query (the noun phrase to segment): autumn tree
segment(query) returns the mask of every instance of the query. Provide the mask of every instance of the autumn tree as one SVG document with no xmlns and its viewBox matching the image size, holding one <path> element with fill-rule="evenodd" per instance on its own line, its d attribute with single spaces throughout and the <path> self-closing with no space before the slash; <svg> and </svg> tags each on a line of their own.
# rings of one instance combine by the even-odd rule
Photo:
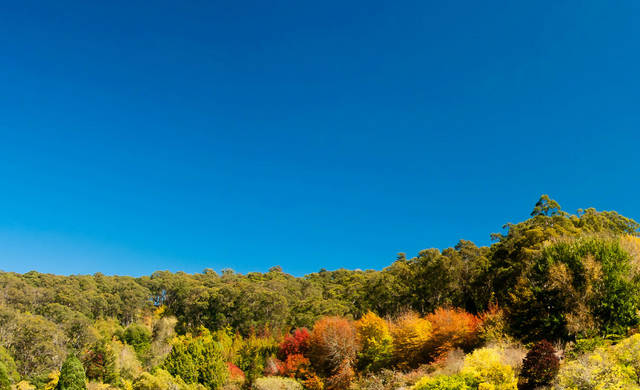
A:
<svg viewBox="0 0 640 390">
<path fill-rule="evenodd" d="M 358 353 L 358 367 L 363 370 L 377 371 L 388 366 L 391 362 L 393 355 L 393 339 L 387 322 L 372 312 L 367 312 L 362 318 L 355 322 L 358 338 L 362 350 Z"/>
<path fill-rule="evenodd" d="M 429 360 L 429 349 L 428 351 L 429 342 L 432 336 L 433 328 L 429 321 L 420 317 L 416 312 L 406 312 L 396 319 L 391 328 L 394 350 L 394 359 L 398 365 L 405 366 L 414 367 Z"/>
<path fill-rule="evenodd" d="M 431 336 L 427 344 L 427 355 L 432 359 L 444 358 L 448 352 L 456 348 L 462 349 L 468 352 L 472 350 L 479 342 L 479 328 L 482 321 L 476 316 L 459 309 L 451 309 L 439 308 L 432 313 L 426 316 L 426 320 L 431 324 L 432 329 Z"/>
<path fill-rule="evenodd" d="M 312 363 L 318 372 L 328 377 L 327 383 L 329 388 L 336 389 L 344 389 L 350 382 L 354 374 L 353 368 L 358 351 L 357 335 L 354 325 L 348 320 L 344 318 L 334 317 L 325 317 L 318 321 L 315 325 L 311 334 L 310 341 L 310 354 Z"/>
<path fill-rule="evenodd" d="M 550 385 L 558 373 L 560 364 L 559 358 L 556 356 L 556 352 L 553 346 L 547 340 L 542 340 L 534 345 L 528 352 L 524 359 L 520 375 L 522 380 L 518 388 L 525 389 L 535 389 L 544 386 Z"/>
<path fill-rule="evenodd" d="M 292 355 L 305 355 L 309 352 L 310 332 L 305 328 L 298 328 L 291 333 L 286 335 L 279 346 L 278 357 L 283 360 L 286 360 L 287 356 Z"/>
<path fill-rule="evenodd" d="M 105 339 L 101 339 L 95 343 L 90 347 L 82 358 L 87 378 L 89 379 L 111 384 L 117 384 L 119 378 L 116 366 L 116 356 L 110 343 Z"/>
</svg>

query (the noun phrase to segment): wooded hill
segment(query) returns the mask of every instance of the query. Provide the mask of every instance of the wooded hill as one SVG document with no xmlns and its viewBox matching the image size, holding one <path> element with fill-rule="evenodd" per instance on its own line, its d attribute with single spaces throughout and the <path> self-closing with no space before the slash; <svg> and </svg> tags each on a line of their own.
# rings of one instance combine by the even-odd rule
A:
<svg viewBox="0 0 640 390">
<path fill-rule="evenodd" d="M 355 376 L 389 367 L 404 371 L 445 358 L 446 351 L 458 348 L 468 352 L 490 339 L 532 343 L 545 339 L 562 346 L 589 339 L 618 340 L 634 332 L 640 322 L 640 242 L 637 223 L 613 211 L 578 210 L 576 214 L 565 213 L 557 203 L 544 194 L 536 204 L 528 220 L 504 226 L 503 233 L 492 234 L 492 246 L 483 248 L 462 239 L 453 249 L 425 249 L 410 259 L 401 253 L 391 265 L 380 271 L 324 270 L 297 278 L 275 266 L 265 273 L 240 274 L 228 269 L 219 273 L 207 269 L 198 274 L 162 271 L 138 278 L 124 276 L 86 275 L 62 276 L 32 272 L 21 274 L 0 272 L 0 362 L 14 386 L 23 379 L 40 388 L 59 382 L 53 378 L 67 356 L 78 356 L 90 380 L 119 387 L 151 388 L 160 380 L 217 388 L 228 382 L 229 375 L 241 375 L 251 385 L 268 371 L 270 364 L 285 364 L 290 354 L 309 360 L 307 374 L 289 374 L 311 389 L 314 381 L 328 388 L 345 388 Z M 315 352 L 282 353 L 282 344 L 292 330 L 317 329 L 320 325 L 332 329 L 353 329 L 353 352 L 347 363 L 325 360 L 316 339 Z M 181 350 L 195 360 L 193 348 L 220 355 L 221 366 L 185 373 L 184 362 L 176 353 Z M 469 334 L 444 347 L 451 334 L 436 344 L 434 338 L 441 318 L 469 325 Z M 372 328 L 388 328 L 388 341 L 368 348 L 361 334 Z M 429 335 L 421 345 L 415 328 L 424 319 Z M 403 320 L 414 327 L 408 342 L 401 344 Z M 336 378 L 345 363 L 353 373 L 341 373 L 347 380 Z M 113 368 L 103 361 L 108 354 L 114 354 Z M 207 375 L 222 370 L 223 375 Z M 348 321 L 343 325 L 330 321 Z"/>
</svg>

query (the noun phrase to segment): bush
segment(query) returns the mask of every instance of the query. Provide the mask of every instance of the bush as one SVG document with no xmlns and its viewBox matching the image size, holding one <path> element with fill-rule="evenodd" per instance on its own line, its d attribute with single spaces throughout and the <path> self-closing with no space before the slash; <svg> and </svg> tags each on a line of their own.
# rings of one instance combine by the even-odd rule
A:
<svg viewBox="0 0 640 390">
<path fill-rule="evenodd" d="M 280 362 L 279 371 L 280 376 L 293 377 L 300 379 L 303 379 L 310 371 L 310 361 L 301 354 L 294 354 L 288 356 L 284 362 Z"/>
<path fill-rule="evenodd" d="M 464 364 L 460 374 L 469 378 L 469 384 L 474 388 L 486 389 L 505 390 L 517 390 L 517 381 L 512 367 L 502 362 L 498 349 L 486 348 L 481 348 L 466 356 Z"/>
<path fill-rule="evenodd" d="M 302 390 L 302 386 L 299 382 L 295 380 L 290 378 L 278 377 L 265 377 L 256 379 L 253 385 L 253 389 L 258 390 Z"/>
<path fill-rule="evenodd" d="M 86 390 L 86 378 L 84 369 L 81 362 L 77 357 L 70 355 L 64 362 L 60 371 L 60 375 L 57 387 L 58 390 Z"/>
<path fill-rule="evenodd" d="M 558 373 L 559 367 L 559 359 L 553 346 L 547 340 L 542 340 L 534 345 L 525 357 L 523 363 L 520 375 L 522 379 L 521 386 L 522 389 L 534 389 L 541 386 L 550 385 Z"/>
<path fill-rule="evenodd" d="M 172 376 L 168 371 L 161 369 L 157 369 L 153 374 L 146 372 L 142 373 L 132 384 L 132 390 L 206 390 L 201 384 L 187 384 L 179 377 Z"/>
<path fill-rule="evenodd" d="M 8 379 L 11 383 L 15 383 L 19 381 L 20 377 L 19 373 L 18 373 L 16 364 L 14 360 L 7 350 L 0 345 L 0 364 L 3 364 Z"/>
<path fill-rule="evenodd" d="M 393 340 L 387 322 L 372 312 L 368 312 L 360 320 L 356 321 L 355 326 L 357 331 L 359 343 L 361 347 L 361 351 L 358 355 L 358 366 L 361 370 L 370 371 L 377 371 L 389 365 L 392 359 L 393 347 Z"/>
<path fill-rule="evenodd" d="M 636 378 L 640 385 L 640 334 L 636 334 L 628 338 L 620 341 L 614 348 L 615 357 L 619 364 L 625 367 L 632 377 Z"/>
<path fill-rule="evenodd" d="M 612 353 L 608 350 L 600 348 L 590 354 L 585 355 L 575 360 L 565 362 L 561 367 L 556 379 L 555 388 L 559 390 L 592 389 L 636 389 L 638 388 L 630 374 L 632 373 L 622 365 L 618 363 Z"/>
<path fill-rule="evenodd" d="M 425 377 L 419 380 L 412 388 L 412 390 L 470 390 L 471 388 L 467 383 L 470 382 L 470 378 L 460 375 L 453 375 L 449 376 L 445 375 L 440 375 L 433 377 Z"/>
</svg>

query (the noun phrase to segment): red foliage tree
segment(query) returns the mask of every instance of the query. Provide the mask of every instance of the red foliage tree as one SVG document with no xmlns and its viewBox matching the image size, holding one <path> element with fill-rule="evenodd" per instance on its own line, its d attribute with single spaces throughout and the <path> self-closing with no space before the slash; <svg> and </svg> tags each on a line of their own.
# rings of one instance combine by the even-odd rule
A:
<svg viewBox="0 0 640 390">
<path fill-rule="evenodd" d="M 306 355 L 309 351 L 310 343 L 309 345 L 310 333 L 306 328 L 297 328 L 292 333 L 287 335 L 279 346 L 278 356 L 281 360 L 285 361 L 289 355 Z"/>
<path fill-rule="evenodd" d="M 560 361 L 553 346 L 547 340 L 542 340 L 534 345 L 524 358 L 520 375 L 521 379 L 518 387 L 521 389 L 534 389 L 542 386 L 546 386 L 550 384 L 556 376 L 559 370 Z"/>
</svg>

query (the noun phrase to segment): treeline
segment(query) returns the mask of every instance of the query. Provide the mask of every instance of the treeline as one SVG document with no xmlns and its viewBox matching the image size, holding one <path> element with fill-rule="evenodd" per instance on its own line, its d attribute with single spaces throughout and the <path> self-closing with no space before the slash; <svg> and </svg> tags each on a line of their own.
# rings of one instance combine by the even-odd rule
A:
<svg viewBox="0 0 640 390">
<path fill-rule="evenodd" d="M 314 331 L 329 318 L 347 321 L 354 336 L 354 354 L 342 371 L 369 372 L 391 367 L 404 371 L 445 358 L 426 349 L 469 351 L 491 338 L 532 343 L 545 339 L 558 343 L 579 343 L 583 340 L 617 340 L 632 333 L 640 322 L 640 243 L 637 223 L 612 211 L 580 210 L 574 215 L 563 211 L 557 203 L 545 195 L 540 198 L 527 221 L 505 225 L 503 233 L 493 234 L 494 244 L 483 248 L 463 239 L 454 248 L 423 250 L 410 259 L 401 253 L 390 266 L 380 271 L 323 270 L 297 279 L 275 267 L 264 273 L 239 274 L 227 269 L 219 274 L 209 269 L 199 274 L 160 272 L 139 278 L 101 275 L 68 277 L 32 272 L 24 274 L 0 273 L 0 360 L 15 384 L 19 377 L 41 387 L 51 382 L 50 373 L 59 369 L 67 355 L 80 357 L 90 379 L 119 386 L 133 383 L 145 374 L 148 383 L 161 380 L 153 375 L 165 375 L 164 382 L 180 380 L 184 383 L 216 383 L 214 372 L 225 372 L 225 381 L 236 372 L 253 385 L 253 377 L 263 376 L 267 366 L 253 372 L 239 357 L 266 365 L 280 364 L 268 358 L 278 355 L 282 338 L 294 329 Z M 455 313 L 473 323 L 464 342 L 451 346 L 433 337 L 436 313 Z M 367 355 L 367 339 L 360 336 L 359 321 L 376 317 L 387 325 L 390 337 L 374 347 L 389 350 L 390 359 L 374 362 Z M 333 375 L 318 356 L 301 354 L 296 359 L 308 359 L 307 376 L 330 387 Z M 429 329 L 423 339 L 411 332 L 411 351 L 398 358 L 404 344 L 397 330 L 404 319 L 412 317 L 414 322 Z M 90 350 L 104 362 L 105 348 L 116 352 L 113 362 L 118 379 L 106 379 L 90 367 Z M 190 374 L 176 372 L 167 362 L 181 347 L 191 358 L 180 360 L 179 367 L 194 366 Z M 207 372 L 196 372 L 207 361 L 222 362 Z M 198 354 L 203 351 L 224 356 L 218 360 Z M 278 360 L 286 366 L 288 359 L 281 354 Z"/>
</svg>

